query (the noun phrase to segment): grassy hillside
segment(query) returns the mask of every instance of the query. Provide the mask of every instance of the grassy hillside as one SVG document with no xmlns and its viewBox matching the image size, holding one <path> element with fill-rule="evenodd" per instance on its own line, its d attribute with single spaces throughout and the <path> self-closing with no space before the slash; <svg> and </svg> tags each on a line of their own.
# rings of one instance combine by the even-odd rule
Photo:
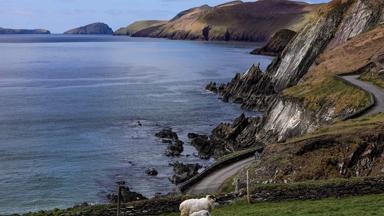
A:
<svg viewBox="0 0 384 216">
<path fill-rule="evenodd" d="M 372 116 L 359 118 L 352 120 L 339 122 L 335 124 L 321 128 L 314 132 L 301 137 L 291 139 L 284 143 L 270 144 L 265 149 L 261 161 L 257 161 L 248 168 L 251 170 L 250 175 L 253 182 L 262 182 L 267 181 L 275 183 L 292 182 L 297 182 L 311 180 L 320 180 L 338 178 L 345 178 L 365 176 L 376 176 L 382 174 L 382 165 L 384 158 L 382 154 L 384 145 L 380 140 L 384 133 L 384 114 L 377 114 Z M 244 182 L 245 176 L 245 171 L 242 171 L 239 176 Z"/>
<path fill-rule="evenodd" d="M 225 40 L 260 41 L 265 41 L 271 37 L 274 33 L 281 29 L 289 29 L 294 31 L 298 31 L 314 17 L 318 11 L 319 5 L 312 5 L 304 3 L 285 0 L 263 0 L 255 2 L 246 2 L 236 1 L 212 7 L 205 5 L 187 10 L 180 13 L 164 25 L 149 26 L 138 31 L 132 34 L 133 36 L 152 37 L 158 37 L 174 39 Z"/>
<path fill-rule="evenodd" d="M 295 98 L 303 101 L 306 107 L 316 112 L 324 106 L 335 106 L 335 116 L 347 109 L 364 107 L 369 101 L 368 94 L 361 90 L 348 85 L 341 81 L 336 79 L 335 76 L 347 73 L 357 72 L 373 61 L 377 55 L 384 52 L 384 27 L 378 27 L 368 32 L 362 34 L 335 48 L 326 50 L 318 59 L 315 67 L 312 68 L 305 77 L 303 82 L 291 88 L 287 89 L 283 92 L 283 96 Z"/>
<path fill-rule="evenodd" d="M 167 21 L 155 20 L 147 20 L 145 21 L 138 21 L 133 23 L 126 27 L 120 28 L 116 31 L 113 33 L 116 35 L 131 35 L 135 33 L 144 29 L 158 26 L 167 23 Z"/>
<path fill-rule="evenodd" d="M 213 216 L 252 216 L 250 215 L 269 216 L 331 216 L 329 215 L 338 216 L 359 216 L 363 215 L 368 216 L 381 215 L 384 210 L 384 195 L 369 195 L 371 196 L 351 197 L 340 199 L 335 198 L 313 201 L 293 201 L 287 202 L 265 203 L 259 203 L 250 205 L 243 201 L 240 201 L 230 205 L 217 208 L 213 210 Z M 166 214 L 163 216 L 179 216 L 177 212 L 172 214 Z"/>
</svg>

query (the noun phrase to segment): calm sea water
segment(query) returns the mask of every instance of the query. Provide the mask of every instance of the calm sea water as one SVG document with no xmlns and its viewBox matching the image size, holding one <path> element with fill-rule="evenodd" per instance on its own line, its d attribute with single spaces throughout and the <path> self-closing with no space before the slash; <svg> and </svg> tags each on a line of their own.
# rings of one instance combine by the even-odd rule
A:
<svg viewBox="0 0 384 216">
<path fill-rule="evenodd" d="M 235 72 L 244 72 L 251 64 L 260 62 L 265 68 L 271 59 L 247 54 L 256 44 L 226 43 L 215 43 L 145 39 L 132 39 L 127 37 L 43 36 L 24 36 L 0 36 L 0 214 L 68 207 L 81 202 L 99 203 L 105 201 L 105 195 L 115 190 L 115 181 L 125 180 L 132 189 L 147 196 L 153 196 L 156 192 L 165 193 L 170 192 L 174 187 L 167 179 L 172 173 L 169 163 L 176 160 L 187 162 L 197 162 L 208 165 L 213 161 L 202 161 L 195 157 L 168 158 L 164 156 L 165 145 L 155 138 L 154 133 L 169 125 L 176 130 L 184 142 L 188 132 L 209 133 L 219 122 L 232 120 L 243 112 L 237 105 L 221 103 L 216 96 L 205 91 L 204 87 L 210 80 L 227 81 L 233 77 Z M 158 177 L 146 177 L 144 169 L 154 167 L 160 172 Z M 184 154 L 192 154 L 196 151 L 186 141 Z M 137 127 L 137 121 L 141 121 L 144 127 Z"/>
</svg>

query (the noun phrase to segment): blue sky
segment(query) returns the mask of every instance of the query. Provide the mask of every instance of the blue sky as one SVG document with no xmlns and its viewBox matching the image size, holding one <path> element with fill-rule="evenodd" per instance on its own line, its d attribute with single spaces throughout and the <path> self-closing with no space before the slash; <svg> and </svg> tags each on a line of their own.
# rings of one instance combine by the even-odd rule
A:
<svg viewBox="0 0 384 216">
<path fill-rule="evenodd" d="M 186 9 L 204 4 L 215 5 L 229 1 L 231 0 L 0 0 L 0 27 L 17 28 L 44 28 L 50 30 L 55 33 L 60 33 L 71 28 L 99 21 L 109 24 L 114 30 L 120 27 L 125 26 L 136 20 L 149 19 L 170 19 L 179 12 Z M 308 0 L 307 2 L 317 3 L 329 1 L 327 0 Z"/>
</svg>

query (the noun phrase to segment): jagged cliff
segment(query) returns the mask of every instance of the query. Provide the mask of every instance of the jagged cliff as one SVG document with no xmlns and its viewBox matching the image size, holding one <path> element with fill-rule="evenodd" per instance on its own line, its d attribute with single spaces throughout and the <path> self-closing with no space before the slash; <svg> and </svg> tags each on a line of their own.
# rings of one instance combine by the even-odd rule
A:
<svg viewBox="0 0 384 216">
<path fill-rule="evenodd" d="M 303 26 L 309 22 L 319 7 L 319 5 L 313 5 L 301 2 L 282 0 L 262 0 L 254 2 L 249 2 L 235 1 L 213 7 L 205 5 L 187 10 L 182 12 L 166 23 L 156 23 L 153 25 L 149 25 L 145 28 L 135 28 L 137 22 L 125 29 L 138 29 L 134 32 L 122 29 L 115 34 L 120 34 L 129 31 L 129 35 L 139 37 L 157 37 L 173 39 L 204 40 L 220 40 L 251 41 L 266 41 L 276 32 L 281 29 L 290 29 L 294 31 L 300 30 Z"/>
<path fill-rule="evenodd" d="M 355 72 L 373 61 L 373 57 L 384 52 L 381 23 L 383 22 L 384 2 L 380 1 L 357 0 L 341 1 L 335 0 L 323 7 L 313 21 L 300 31 L 289 43 L 281 54 L 275 59 L 264 73 L 256 66 L 252 66 L 246 74 L 237 74 L 231 82 L 217 86 L 214 82 L 208 85 L 207 89 L 218 92 L 225 101 L 240 103 L 243 108 L 266 112 L 260 124 L 243 128 L 253 132 L 242 140 L 255 145 L 266 144 L 276 142 L 282 142 L 287 139 L 309 133 L 322 126 L 344 118 L 366 107 L 372 102 L 368 93 L 338 79 L 336 75 Z"/>
</svg>

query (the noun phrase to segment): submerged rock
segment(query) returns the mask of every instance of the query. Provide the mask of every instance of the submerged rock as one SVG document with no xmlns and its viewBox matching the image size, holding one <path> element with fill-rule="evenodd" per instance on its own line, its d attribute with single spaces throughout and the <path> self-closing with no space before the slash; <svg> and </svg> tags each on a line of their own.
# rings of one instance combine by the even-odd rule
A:
<svg viewBox="0 0 384 216">
<path fill-rule="evenodd" d="M 168 179 L 174 184 L 179 184 L 188 180 L 194 176 L 198 174 L 198 170 L 203 167 L 199 164 L 184 164 L 179 162 L 175 162 L 175 163 L 169 165 L 173 166 L 173 170 L 175 174 Z"/>
<path fill-rule="evenodd" d="M 166 128 L 155 134 L 156 137 L 163 139 L 178 139 L 178 135 L 174 132 L 173 133 L 172 128 Z"/>
<path fill-rule="evenodd" d="M 154 168 L 150 168 L 146 170 L 145 173 L 150 176 L 157 176 L 158 175 L 158 171 Z"/>
</svg>

